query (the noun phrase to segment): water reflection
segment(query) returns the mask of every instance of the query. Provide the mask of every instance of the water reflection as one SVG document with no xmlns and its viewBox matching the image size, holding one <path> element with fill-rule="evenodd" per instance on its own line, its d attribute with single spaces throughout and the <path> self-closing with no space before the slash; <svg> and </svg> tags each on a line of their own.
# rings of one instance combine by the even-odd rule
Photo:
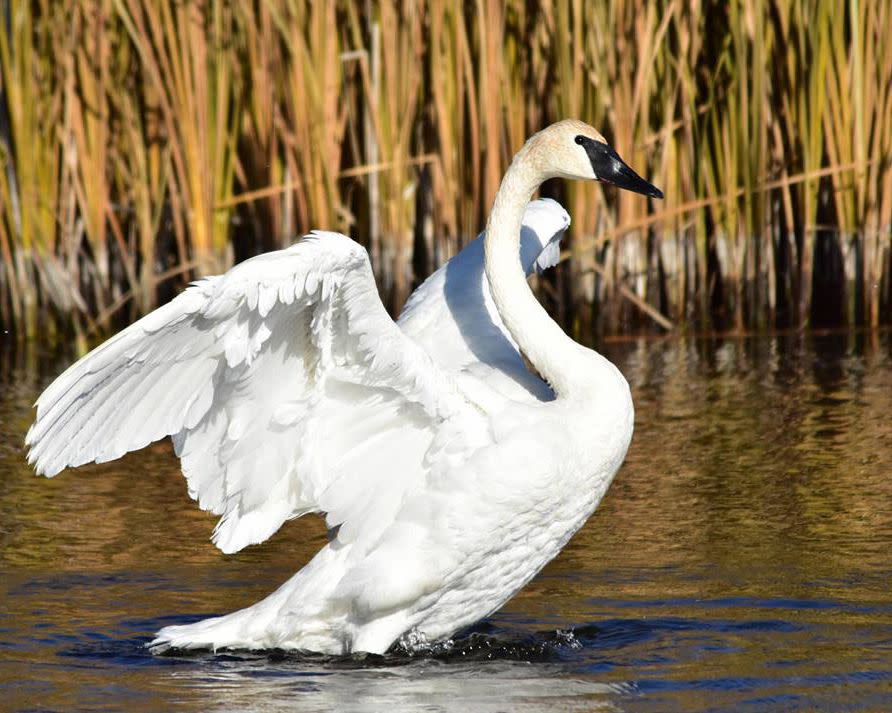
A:
<svg viewBox="0 0 892 713">
<path fill-rule="evenodd" d="M 625 465 L 598 512 L 553 564 L 493 619 L 444 657 L 338 663 L 295 657 L 241 655 L 152 658 L 140 646 L 159 627 L 246 606 L 279 585 L 320 547 L 326 536 L 320 520 L 291 522 L 267 544 L 230 557 L 223 557 L 208 541 L 215 520 L 190 502 L 169 445 L 156 445 L 114 463 L 87 467 L 49 481 L 31 476 L 20 449 L 35 396 L 74 355 L 0 347 L 0 694 L 10 708 L 69 708 L 298 710 L 413 710 L 690 710 L 785 709 L 892 708 L 892 565 L 892 341 L 887 333 L 763 338 L 612 342 L 603 347 L 632 383 L 637 412 L 636 434 Z M 574 643 L 555 638 L 557 630 L 574 629 Z M 472 646 L 489 646 L 492 660 L 481 658 Z"/>
<path fill-rule="evenodd" d="M 621 711 L 615 700 L 626 688 L 566 676 L 559 666 L 496 661 L 483 666 L 478 663 L 447 664 L 435 661 L 416 665 L 388 668 L 366 667 L 347 672 L 306 665 L 297 667 L 263 659 L 254 662 L 238 661 L 215 662 L 205 670 L 172 671 L 171 677 L 201 695 L 202 704 L 208 708 L 251 711 L 272 711 L 276 710 L 378 712 L 385 705 L 399 711 L 540 711 L 546 709 L 562 711 Z"/>
</svg>

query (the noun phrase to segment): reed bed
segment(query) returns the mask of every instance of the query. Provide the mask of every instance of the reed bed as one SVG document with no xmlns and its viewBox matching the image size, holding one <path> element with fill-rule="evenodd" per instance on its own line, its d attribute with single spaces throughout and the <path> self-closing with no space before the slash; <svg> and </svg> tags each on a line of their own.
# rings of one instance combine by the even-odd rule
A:
<svg viewBox="0 0 892 713">
<path fill-rule="evenodd" d="M 284 247 L 312 226 L 346 231 L 369 247 L 384 300 L 396 311 L 416 284 L 480 230 L 507 162 L 528 134 L 561 117 L 577 116 L 600 128 L 627 161 L 665 190 L 663 203 L 589 184 L 547 184 L 542 191 L 564 203 L 573 217 L 564 266 L 540 288 L 568 323 L 580 329 L 756 329 L 780 326 L 889 323 L 892 304 L 892 74 L 892 6 L 882 0 L 738 0 L 728 3 L 674 0 L 411 2 L 302 2 L 298 0 L 0 0 L 0 324 L 17 335 L 85 335 L 118 327 L 168 299 L 186 282 L 262 251 Z"/>
</svg>

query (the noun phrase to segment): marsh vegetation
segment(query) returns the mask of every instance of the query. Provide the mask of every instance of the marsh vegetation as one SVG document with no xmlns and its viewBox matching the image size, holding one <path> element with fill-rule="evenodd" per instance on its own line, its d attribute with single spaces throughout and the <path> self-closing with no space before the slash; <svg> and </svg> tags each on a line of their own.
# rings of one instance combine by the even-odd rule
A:
<svg viewBox="0 0 892 713">
<path fill-rule="evenodd" d="M 540 285 L 543 298 L 576 329 L 756 329 L 791 325 L 888 323 L 892 298 L 892 47 L 885 36 L 892 23 L 892 6 L 882 1 L 777 0 L 722 3 L 674 0 L 417 2 L 307 3 L 296 0 L 185 0 L 165 4 L 146 0 L 0 0 L 0 324 L 20 335 L 56 332 L 78 336 L 110 331 L 164 302 L 190 279 L 220 270 L 252 254 L 285 246 L 312 226 L 347 231 L 369 248 L 385 301 L 396 310 L 415 284 L 480 231 L 507 161 L 530 133 L 561 117 L 577 116 L 598 127 L 633 167 L 665 190 L 661 203 L 588 185 L 549 185 L 544 191 L 562 201 L 573 217 L 564 266 Z"/>
</svg>

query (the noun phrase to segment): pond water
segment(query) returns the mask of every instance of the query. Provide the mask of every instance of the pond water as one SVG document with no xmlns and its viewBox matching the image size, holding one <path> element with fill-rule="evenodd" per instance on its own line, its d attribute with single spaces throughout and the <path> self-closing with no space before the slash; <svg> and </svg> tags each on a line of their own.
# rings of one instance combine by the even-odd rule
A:
<svg viewBox="0 0 892 713">
<path fill-rule="evenodd" d="M 208 542 L 215 520 L 191 503 L 170 447 L 161 443 L 112 463 L 64 473 L 52 481 L 32 476 L 20 449 L 36 394 L 71 360 L 72 355 L 0 347 L 0 708 L 40 710 L 361 710 L 585 711 L 892 710 L 892 340 L 887 333 L 709 339 L 629 340 L 601 345 L 631 382 L 637 408 L 636 433 L 626 462 L 600 508 L 555 561 L 501 611 L 435 654 L 333 659 L 282 653 L 151 657 L 142 646 L 159 627 L 226 612 L 257 600 L 290 576 L 325 541 L 322 523 L 312 518 L 288 523 L 270 542 L 226 558 Z"/>
</svg>

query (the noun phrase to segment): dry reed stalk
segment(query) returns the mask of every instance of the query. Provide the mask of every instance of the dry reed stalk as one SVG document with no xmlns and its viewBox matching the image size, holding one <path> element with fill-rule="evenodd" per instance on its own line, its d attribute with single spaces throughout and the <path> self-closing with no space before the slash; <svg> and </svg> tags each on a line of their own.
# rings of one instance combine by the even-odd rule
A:
<svg viewBox="0 0 892 713">
<path fill-rule="evenodd" d="M 775 123 L 777 134 L 778 161 L 785 175 L 800 172 L 808 174 L 817 170 L 822 164 L 824 145 L 823 117 L 825 112 L 826 74 L 829 57 L 828 39 L 835 4 L 822 0 L 809 4 L 794 2 L 779 3 L 775 24 L 778 61 L 774 63 L 782 82 L 779 93 L 780 117 Z M 811 179 L 804 182 L 796 193 L 789 186 L 783 193 L 789 259 L 799 264 L 799 270 L 790 272 L 789 297 L 799 322 L 806 322 L 810 316 L 813 284 L 815 233 L 813 226 L 817 224 L 819 181 Z M 794 240 L 796 235 L 802 236 L 799 241 Z"/>
<path fill-rule="evenodd" d="M 66 135 L 62 141 L 70 147 L 66 151 L 66 159 L 72 172 L 79 211 L 84 223 L 84 231 L 93 255 L 92 263 L 96 271 L 95 300 L 101 304 L 103 291 L 108 289 L 110 278 L 110 266 L 107 236 L 111 217 L 108 178 L 108 160 L 111 129 L 108 102 L 111 48 L 108 33 L 108 26 L 111 4 L 109 0 L 93 0 L 81 3 L 75 10 L 72 19 L 71 48 L 66 52 L 65 109 L 68 116 L 65 122 L 70 131 L 70 144 Z"/>
<path fill-rule="evenodd" d="M 116 0 L 117 9 L 141 57 L 146 75 L 157 94 L 172 155 L 173 166 L 172 199 L 186 216 L 185 224 L 177 225 L 181 235 L 188 225 L 189 244 L 202 274 L 224 268 L 228 262 L 229 211 L 213 209 L 215 205 L 232 194 L 237 131 L 240 127 L 241 113 L 235 63 L 229 50 L 234 32 L 232 13 L 225 3 L 208 0 L 190 0 L 173 5 L 142 0 Z"/>
<path fill-rule="evenodd" d="M 452 254 L 459 231 L 459 212 L 461 203 L 460 180 L 465 152 L 460 149 L 464 144 L 461 130 L 465 123 L 461 120 L 467 100 L 466 90 L 467 80 L 464 71 L 465 46 L 462 40 L 465 34 L 463 16 L 454 11 L 455 7 L 441 0 L 432 0 L 428 6 L 430 75 L 427 87 L 432 114 L 432 131 L 441 150 L 440 160 L 434 168 L 432 180 L 436 214 L 443 233 L 441 240 L 446 247 L 447 257 Z"/>
<path fill-rule="evenodd" d="M 858 20 L 857 3 L 847 17 L 836 17 L 830 28 L 829 49 L 831 57 L 827 88 L 828 103 L 832 108 L 823 113 L 826 138 L 826 149 L 831 162 L 864 164 L 866 153 L 864 117 L 865 79 L 861 45 L 864 39 Z M 865 193 L 867 175 L 860 170 L 854 177 L 845 177 L 846 183 L 840 183 L 841 177 L 834 177 L 834 188 L 839 247 L 843 263 L 843 293 L 844 317 L 850 325 L 856 321 L 858 308 L 855 287 L 860 252 L 864 249 L 856 232 L 860 226 L 863 205 L 867 197 Z M 850 38 L 846 30 L 846 21 L 853 23 Z"/>
<path fill-rule="evenodd" d="M 661 15 L 657 4 L 621 0 L 614 3 L 588 5 L 586 22 L 592 34 L 588 49 L 592 70 L 589 76 L 595 101 L 602 106 L 603 121 L 608 125 L 608 138 L 629 163 L 646 172 L 647 160 L 642 148 L 651 126 L 654 93 L 659 85 L 660 73 L 666 69 L 660 62 L 672 13 Z M 608 273 L 613 284 L 626 281 L 641 298 L 647 297 L 649 261 L 647 235 L 627 234 L 610 246 L 605 258 L 609 266 Z M 616 194 L 609 224 L 619 224 L 639 218 L 647 212 L 648 201 L 642 197 L 621 191 Z M 622 305 L 617 301 L 612 301 L 615 307 L 608 316 L 608 323 L 615 330 L 629 315 L 616 310 Z"/>
<path fill-rule="evenodd" d="M 664 126 L 656 136 L 667 144 L 659 174 L 665 177 L 665 208 L 657 210 L 672 210 L 704 192 L 704 176 L 700 166 L 704 117 L 710 108 L 704 102 L 699 89 L 707 35 L 702 8 L 699 2 L 679 2 L 670 7 L 674 17 L 669 29 L 668 66 L 672 68 L 675 86 L 664 106 L 671 113 L 663 119 Z M 667 312 L 678 322 L 698 320 L 702 325 L 710 320 L 708 279 L 709 245 L 705 214 L 701 212 L 684 221 L 681 214 L 668 222 L 660 237 L 661 265 L 666 277 Z M 672 110 L 671 98 L 676 98 L 677 111 Z M 677 122 L 673 121 L 677 113 L 680 118 Z"/>
<path fill-rule="evenodd" d="M 466 14 L 461 3 L 444 0 L 434 0 L 428 4 L 429 27 L 428 64 L 429 77 L 426 88 L 431 106 L 433 145 L 425 148 L 438 150 L 440 161 L 433 166 L 434 209 L 439 229 L 441 261 L 455 253 L 463 241 L 478 232 L 489 206 L 484 189 L 484 161 L 482 116 L 473 32 L 473 18 L 478 17 L 476 8 Z"/>
<path fill-rule="evenodd" d="M 555 41 L 547 49 L 554 57 L 556 83 L 558 88 L 556 100 L 559 116 L 584 117 L 597 124 L 596 116 L 604 114 L 604 106 L 591 85 L 598 75 L 589 54 L 592 50 L 597 19 L 592 13 L 592 6 L 576 1 L 556 3 L 551 14 L 553 23 L 550 34 L 554 39 L 567 37 L 567 41 Z M 581 236 L 595 234 L 604 214 L 603 194 L 595 185 L 575 184 L 567 187 L 566 201 L 573 220 L 571 294 L 590 303 L 594 301 L 596 292 L 595 277 L 597 264 L 593 249 L 578 249 Z M 612 275 L 606 272 L 600 274 L 601 279 L 610 282 Z"/>
<path fill-rule="evenodd" d="M 242 2 L 236 4 L 237 23 L 244 34 L 244 42 L 241 74 L 245 78 L 246 98 L 235 174 L 243 192 L 257 186 L 274 186 L 283 184 L 285 176 L 285 163 L 282 158 L 281 134 L 277 127 L 280 116 L 283 91 L 282 73 L 285 66 L 281 43 L 269 41 L 278 31 L 273 17 L 281 18 L 282 9 L 278 4 Z M 290 208 L 290 195 L 285 201 L 276 193 L 265 200 L 253 201 L 238 213 L 250 226 L 250 231 L 260 242 L 264 251 L 284 247 L 294 231 L 293 212 Z M 217 202 L 216 209 L 227 207 L 224 202 Z M 236 256 L 240 252 L 236 245 Z"/>
<path fill-rule="evenodd" d="M 865 152 L 858 158 L 879 160 L 866 163 L 863 188 L 864 200 L 861 209 L 863 216 L 860 228 L 864 245 L 862 266 L 863 306 L 866 322 L 872 326 L 879 326 L 882 303 L 882 280 L 890 260 L 890 243 L 892 239 L 892 133 L 892 50 L 887 36 L 892 18 L 892 10 L 887 3 L 855 3 L 852 20 L 863 32 L 861 39 L 852 45 L 852 52 L 863 51 L 860 71 L 865 73 L 864 85 L 863 109 L 859 117 L 863 127 Z"/>
<path fill-rule="evenodd" d="M 295 192 L 296 224 L 299 233 L 316 224 L 335 229 L 346 229 L 350 222 L 342 206 L 337 181 L 348 109 L 343 97 L 343 69 L 339 54 L 342 48 L 334 3 L 268 2 L 270 9 L 282 5 L 273 15 L 285 50 L 284 65 L 283 111 L 276 128 L 283 144 L 288 179 L 299 181 L 303 186 Z"/>
<path fill-rule="evenodd" d="M 377 133 L 376 138 L 381 160 L 391 164 L 391 169 L 380 177 L 381 238 L 382 242 L 380 273 L 387 298 L 393 304 L 401 305 L 407 298 L 413 284 L 412 260 L 416 174 L 409 161 L 413 153 L 414 132 L 419 110 L 423 76 L 418 69 L 422 64 L 425 47 L 421 7 L 414 4 L 403 4 L 386 0 L 378 3 L 378 14 L 368 20 L 378 22 L 382 28 L 401 27 L 401 33 L 381 43 L 380 87 L 366 85 L 366 93 L 376 92 L 369 101 Z"/>
<path fill-rule="evenodd" d="M 40 297 L 40 285 L 52 268 L 57 206 L 59 201 L 57 178 L 61 161 L 55 132 L 61 120 L 61 84 L 50 50 L 56 36 L 64 36 L 64 26 L 59 21 L 61 14 L 53 15 L 49 0 L 37 3 L 2 2 L 0 14 L 9 24 L 0 31 L 0 71 L 6 115 L 0 195 L 2 202 L 4 272 L 10 291 L 11 310 L 21 328 L 28 334 L 35 334 Z"/>
<path fill-rule="evenodd" d="M 501 180 L 503 159 L 502 155 L 504 122 L 502 114 L 502 94 L 507 77 L 503 61 L 505 4 L 499 0 L 480 0 L 476 3 L 478 52 L 477 63 L 478 110 L 483 141 L 482 147 L 483 159 L 483 181 L 482 185 L 483 205 L 491 206 Z"/>
<path fill-rule="evenodd" d="M 127 211 L 121 211 L 126 217 L 128 240 L 132 253 L 139 257 L 136 282 L 130 291 L 136 294 L 134 316 L 150 311 L 157 303 L 156 286 L 159 280 L 157 272 L 169 266 L 170 256 L 158 252 L 165 234 L 164 220 L 171 170 L 171 154 L 169 145 L 162 143 L 163 126 L 158 97 L 152 84 L 142 82 L 137 68 L 138 56 L 134 48 L 127 43 L 121 43 L 116 60 L 119 73 L 113 84 L 119 89 L 110 93 L 109 100 L 113 110 L 119 118 L 118 130 L 114 150 L 112 179 L 113 191 L 121 199 L 125 196 Z M 186 243 L 180 242 L 176 251 L 181 255 L 187 255 Z M 99 317 L 110 312 L 108 307 Z"/>
<path fill-rule="evenodd" d="M 120 65 L 120 50 L 114 41 L 120 34 L 110 0 L 83 0 L 74 10 L 71 20 L 70 44 L 64 50 L 64 126 L 60 140 L 65 158 L 64 172 L 67 178 L 61 182 L 63 196 L 68 196 L 68 204 L 60 212 L 60 250 L 69 274 L 80 274 L 81 288 L 91 301 L 90 313 L 101 312 L 120 289 L 134 289 L 139 281 L 133 248 L 125 235 L 119 214 L 114 210 L 111 197 L 111 183 L 114 179 L 117 158 L 114 144 L 119 134 L 111 115 L 112 102 L 119 95 L 114 72 Z M 119 266 L 124 275 L 121 285 L 112 276 L 113 266 Z M 88 261 L 80 258 L 83 247 L 87 248 Z M 84 228 L 78 230 L 78 217 Z"/>
</svg>

